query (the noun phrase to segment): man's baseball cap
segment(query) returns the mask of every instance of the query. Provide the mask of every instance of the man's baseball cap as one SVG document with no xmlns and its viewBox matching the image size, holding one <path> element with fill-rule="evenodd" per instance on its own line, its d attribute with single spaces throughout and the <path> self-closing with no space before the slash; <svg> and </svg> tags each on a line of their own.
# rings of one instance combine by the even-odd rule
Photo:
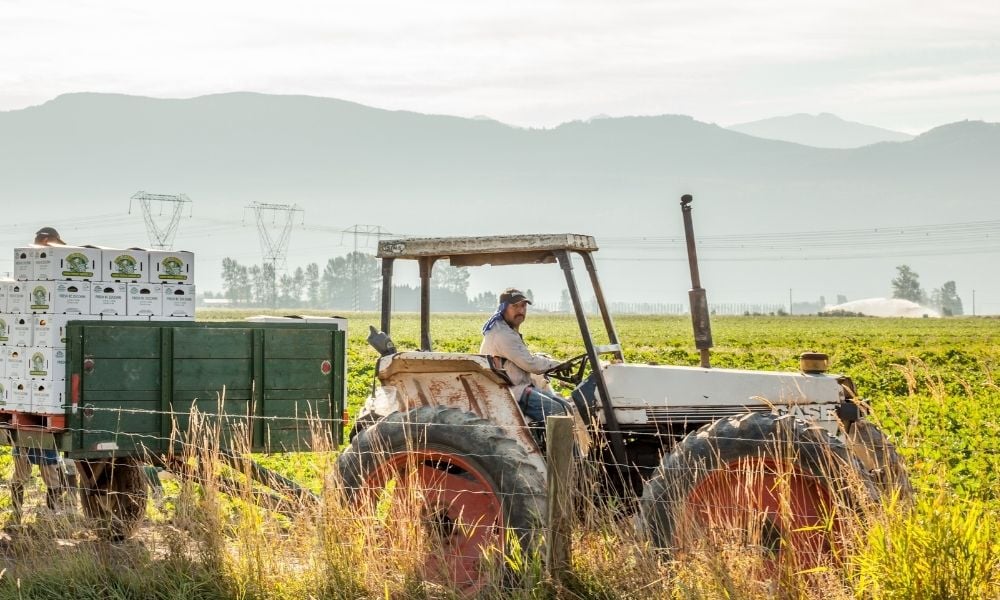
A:
<svg viewBox="0 0 1000 600">
<path fill-rule="evenodd" d="M 512 304 L 516 304 L 522 302 L 532 303 L 523 292 L 515 288 L 508 288 L 501 293 L 499 299 L 501 303 Z"/>
<path fill-rule="evenodd" d="M 43 227 L 36 232 L 36 244 L 40 241 L 47 241 L 56 242 L 62 244 L 64 243 L 56 229 L 52 227 Z"/>
</svg>

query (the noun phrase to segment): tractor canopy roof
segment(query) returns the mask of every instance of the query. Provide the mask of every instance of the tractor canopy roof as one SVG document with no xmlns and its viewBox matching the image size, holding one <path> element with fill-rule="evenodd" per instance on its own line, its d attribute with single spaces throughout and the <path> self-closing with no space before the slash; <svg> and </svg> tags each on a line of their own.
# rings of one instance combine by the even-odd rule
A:
<svg viewBox="0 0 1000 600">
<path fill-rule="evenodd" d="M 453 266 L 508 265 L 550 263 L 556 262 L 555 251 L 566 251 L 588 253 L 599 249 L 593 236 L 574 234 L 531 234 L 519 235 L 461 237 L 415 238 L 385 240 L 379 241 L 377 257 L 384 259 L 404 259 L 447 258 Z"/>
</svg>

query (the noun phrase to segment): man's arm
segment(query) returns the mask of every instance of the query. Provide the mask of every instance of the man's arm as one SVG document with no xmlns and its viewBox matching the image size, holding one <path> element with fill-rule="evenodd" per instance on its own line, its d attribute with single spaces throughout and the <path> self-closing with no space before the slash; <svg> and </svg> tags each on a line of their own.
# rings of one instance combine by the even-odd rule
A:
<svg viewBox="0 0 1000 600">
<path fill-rule="evenodd" d="M 494 347 L 496 354 L 509 360 L 526 372 L 540 374 L 560 364 L 560 361 L 531 353 L 519 335 L 512 330 L 505 332 L 501 330 L 493 330 L 486 335 L 494 335 Z"/>
</svg>

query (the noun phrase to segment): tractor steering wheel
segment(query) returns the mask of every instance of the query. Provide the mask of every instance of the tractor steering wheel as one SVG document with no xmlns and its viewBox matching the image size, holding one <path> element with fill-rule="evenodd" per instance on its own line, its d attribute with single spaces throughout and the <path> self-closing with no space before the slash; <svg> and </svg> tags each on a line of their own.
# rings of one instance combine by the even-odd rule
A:
<svg viewBox="0 0 1000 600">
<path fill-rule="evenodd" d="M 584 372 L 589 360 L 588 354 L 584 353 L 569 359 L 553 367 L 545 372 L 546 376 L 575 386 L 579 384 L 583 381 Z"/>
</svg>

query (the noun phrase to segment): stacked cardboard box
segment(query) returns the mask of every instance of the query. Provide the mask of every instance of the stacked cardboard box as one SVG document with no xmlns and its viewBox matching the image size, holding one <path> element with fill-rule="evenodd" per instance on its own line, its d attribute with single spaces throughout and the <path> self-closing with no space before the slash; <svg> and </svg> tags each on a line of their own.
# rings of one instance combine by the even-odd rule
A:
<svg viewBox="0 0 1000 600">
<path fill-rule="evenodd" d="M 194 258 L 191 252 L 151 251 L 135 248 L 125 250 L 94 247 L 33 246 L 14 249 L 14 280 L 0 280 L 0 410 L 59 415 L 65 411 L 66 331 L 67 322 L 86 320 L 193 320 L 195 303 Z"/>
</svg>

